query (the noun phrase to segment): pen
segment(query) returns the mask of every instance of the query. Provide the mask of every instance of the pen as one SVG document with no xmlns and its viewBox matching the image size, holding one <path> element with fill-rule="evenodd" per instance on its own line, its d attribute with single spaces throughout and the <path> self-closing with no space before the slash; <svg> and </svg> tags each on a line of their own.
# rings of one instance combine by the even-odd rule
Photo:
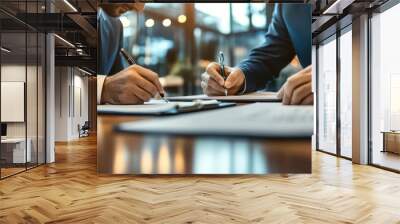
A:
<svg viewBox="0 0 400 224">
<path fill-rule="evenodd" d="M 125 59 L 127 60 L 130 65 L 135 65 L 136 63 L 134 59 L 126 52 L 124 48 L 122 48 L 121 47 L 120 52 Z M 161 97 L 162 97 L 165 102 L 169 102 L 165 97 L 164 93 L 159 93 Z"/>
<path fill-rule="evenodd" d="M 224 79 L 225 81 L 227 77 L 226 78 L 224 67 L 224 55 L 222 51 L 219 52 L 219 56 L 220 72 L 221 75 Z M 225 87 L 225 96 L 227 96 L 227 90 Z"/>
</svg>

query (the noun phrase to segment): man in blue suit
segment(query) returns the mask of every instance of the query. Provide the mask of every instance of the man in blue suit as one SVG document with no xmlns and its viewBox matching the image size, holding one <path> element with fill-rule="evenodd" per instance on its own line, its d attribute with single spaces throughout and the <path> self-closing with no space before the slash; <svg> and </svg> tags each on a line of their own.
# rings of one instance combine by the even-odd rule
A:
<svg viewBox="0 0 400 224">
<path fill-rule="evenodd" d="M 118 17 L 122 14 L 130 10 L 142 11 L 144 7 L 144 3 L 104 3 L 100 5 L 98 13 L 98 29 L 99 35 L 98 54 L 97 97 L 97 104 L 141 104 L 157 94 L 158 93 L 165 93 L 159 81 L 157 74 L 150 70 L 138 65 L 129 65 L 121 55 L 119 50 L 122 48 L 123 34 L 123 27 Z"/>
<path fill-rule="evenodd" d="M 282 98 L 283 104 L 313 104 L 313 98 L 311 80 L 311 8 L 310 4 L 296 4 L 285 3 L 276 5 L 271 24 L 265 37 L 267 41 L 261 46 L 251 50 L 249 56 L 236 67 L 225 66 L 225 75 L 229 77 L 225 80 L 219 75 L 220 65 L 214 62 L 207 67 L 206 71 L 202 76 L 202 87 L 204 92 L 208 95 L 225 95 L 225 88 L 230 96 L 259 90 L 265 88 L 267 82 L 275 78 L 284 67 L 297 55 L 301 64 L 304 69 L 290 77 L 282 87 L 278 93 L 278 97 Z"/>
</svg>

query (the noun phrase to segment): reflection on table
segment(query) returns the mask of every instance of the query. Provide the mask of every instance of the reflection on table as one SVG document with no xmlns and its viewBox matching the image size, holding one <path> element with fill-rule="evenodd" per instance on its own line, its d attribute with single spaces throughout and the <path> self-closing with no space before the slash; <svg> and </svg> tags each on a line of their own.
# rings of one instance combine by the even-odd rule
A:
<svg viewBox="0 0 400 224">
<path fill-rule="evenodd" d="M 310 139 L 258 139 L 238 138 L 194 137 L 129 134 L 113 133 L 112 125 L 135 118 L 131 116 L 99 116 L 98 143 L 98 172 L 102 174 L 256 174 L 279 173 L 311 173 L 311 153 Z"/>
</svg>

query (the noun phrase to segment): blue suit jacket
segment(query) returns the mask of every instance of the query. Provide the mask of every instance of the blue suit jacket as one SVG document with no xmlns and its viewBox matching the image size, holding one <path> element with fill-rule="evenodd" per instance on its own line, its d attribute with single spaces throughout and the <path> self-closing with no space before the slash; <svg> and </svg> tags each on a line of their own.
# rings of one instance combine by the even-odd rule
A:
<svg viewBox="0 0 400 224">
<path fill-rule="evenodd" d="M 104 11 L 100 8 L 98 11 L 97 21 L 98 19 L 98 39 L 99 37 L 98 46 L 99 50 L 98 51 L 99 56 L 98 57 L 98 74 L 105 75 L 112 75 L 124 69 L 127 65 L 127 64 L 119 53 L 122 46 L 123 40 L 123 27 L 121 22 L 118 17 L 111 17 Z"/>
<path fill-rule="evenodd" d="M 241 62 L 238 66 L 244 73 L 246 77 L 246 81 L 245 92 L 251 92 L 265 88 L 267 82 L 271 80 L 277 76 L 282 68 L 283 68 L 297 55 L 302 66 L 305 67 L 311 64 L 311 49 L 312 45 L 311 40 L 311 4 L 284 3 L 276 5 L 272 20 L 265 37 L 266 41 L 262 46 L 252 49 L 247 59 Z"/>
</svg>

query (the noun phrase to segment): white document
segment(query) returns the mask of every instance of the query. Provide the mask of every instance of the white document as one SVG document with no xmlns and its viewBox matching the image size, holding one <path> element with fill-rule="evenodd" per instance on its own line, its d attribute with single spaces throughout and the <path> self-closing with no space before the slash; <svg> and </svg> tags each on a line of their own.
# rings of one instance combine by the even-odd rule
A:
<svg viewBox="0 0 400 224">
<path fill-rule="evenodd" d="M 246 137 L 297 138 L 295 137 L 307 138 L 311 138 L 313 131 L 313 106 L 290 106 L 279 103 L 255 103 L 246 105 L 210 111 L 171 117 L 161 119 L 157 118 L 149 120 L 120 124 L 117 128 L 121 132 L 155 134 L 200 136 L 223 136 Z"/>
<path fill-rule="evenodd" d="M 255 92 L 242 95 L 221 96 L 217 96 L 197 95 L 185 96 L 167 97 L 169 100 L 174 101 L 182 101 L 201 100 L 216 100 L 220 101 L 239 102 L 279 102 L 282 100 L 277 98 L 277 93 L 275 92 L 266 92 L 258 91 L 260 92 Z"/>
<path fill-rule="evenodd" d="M 159 114 L 175 109 L 176 105 L 174 104 L 155 104 L 153 105 L 98 105 L 97 108 L 97 112 L 101 114 Z"/>
</svg>

